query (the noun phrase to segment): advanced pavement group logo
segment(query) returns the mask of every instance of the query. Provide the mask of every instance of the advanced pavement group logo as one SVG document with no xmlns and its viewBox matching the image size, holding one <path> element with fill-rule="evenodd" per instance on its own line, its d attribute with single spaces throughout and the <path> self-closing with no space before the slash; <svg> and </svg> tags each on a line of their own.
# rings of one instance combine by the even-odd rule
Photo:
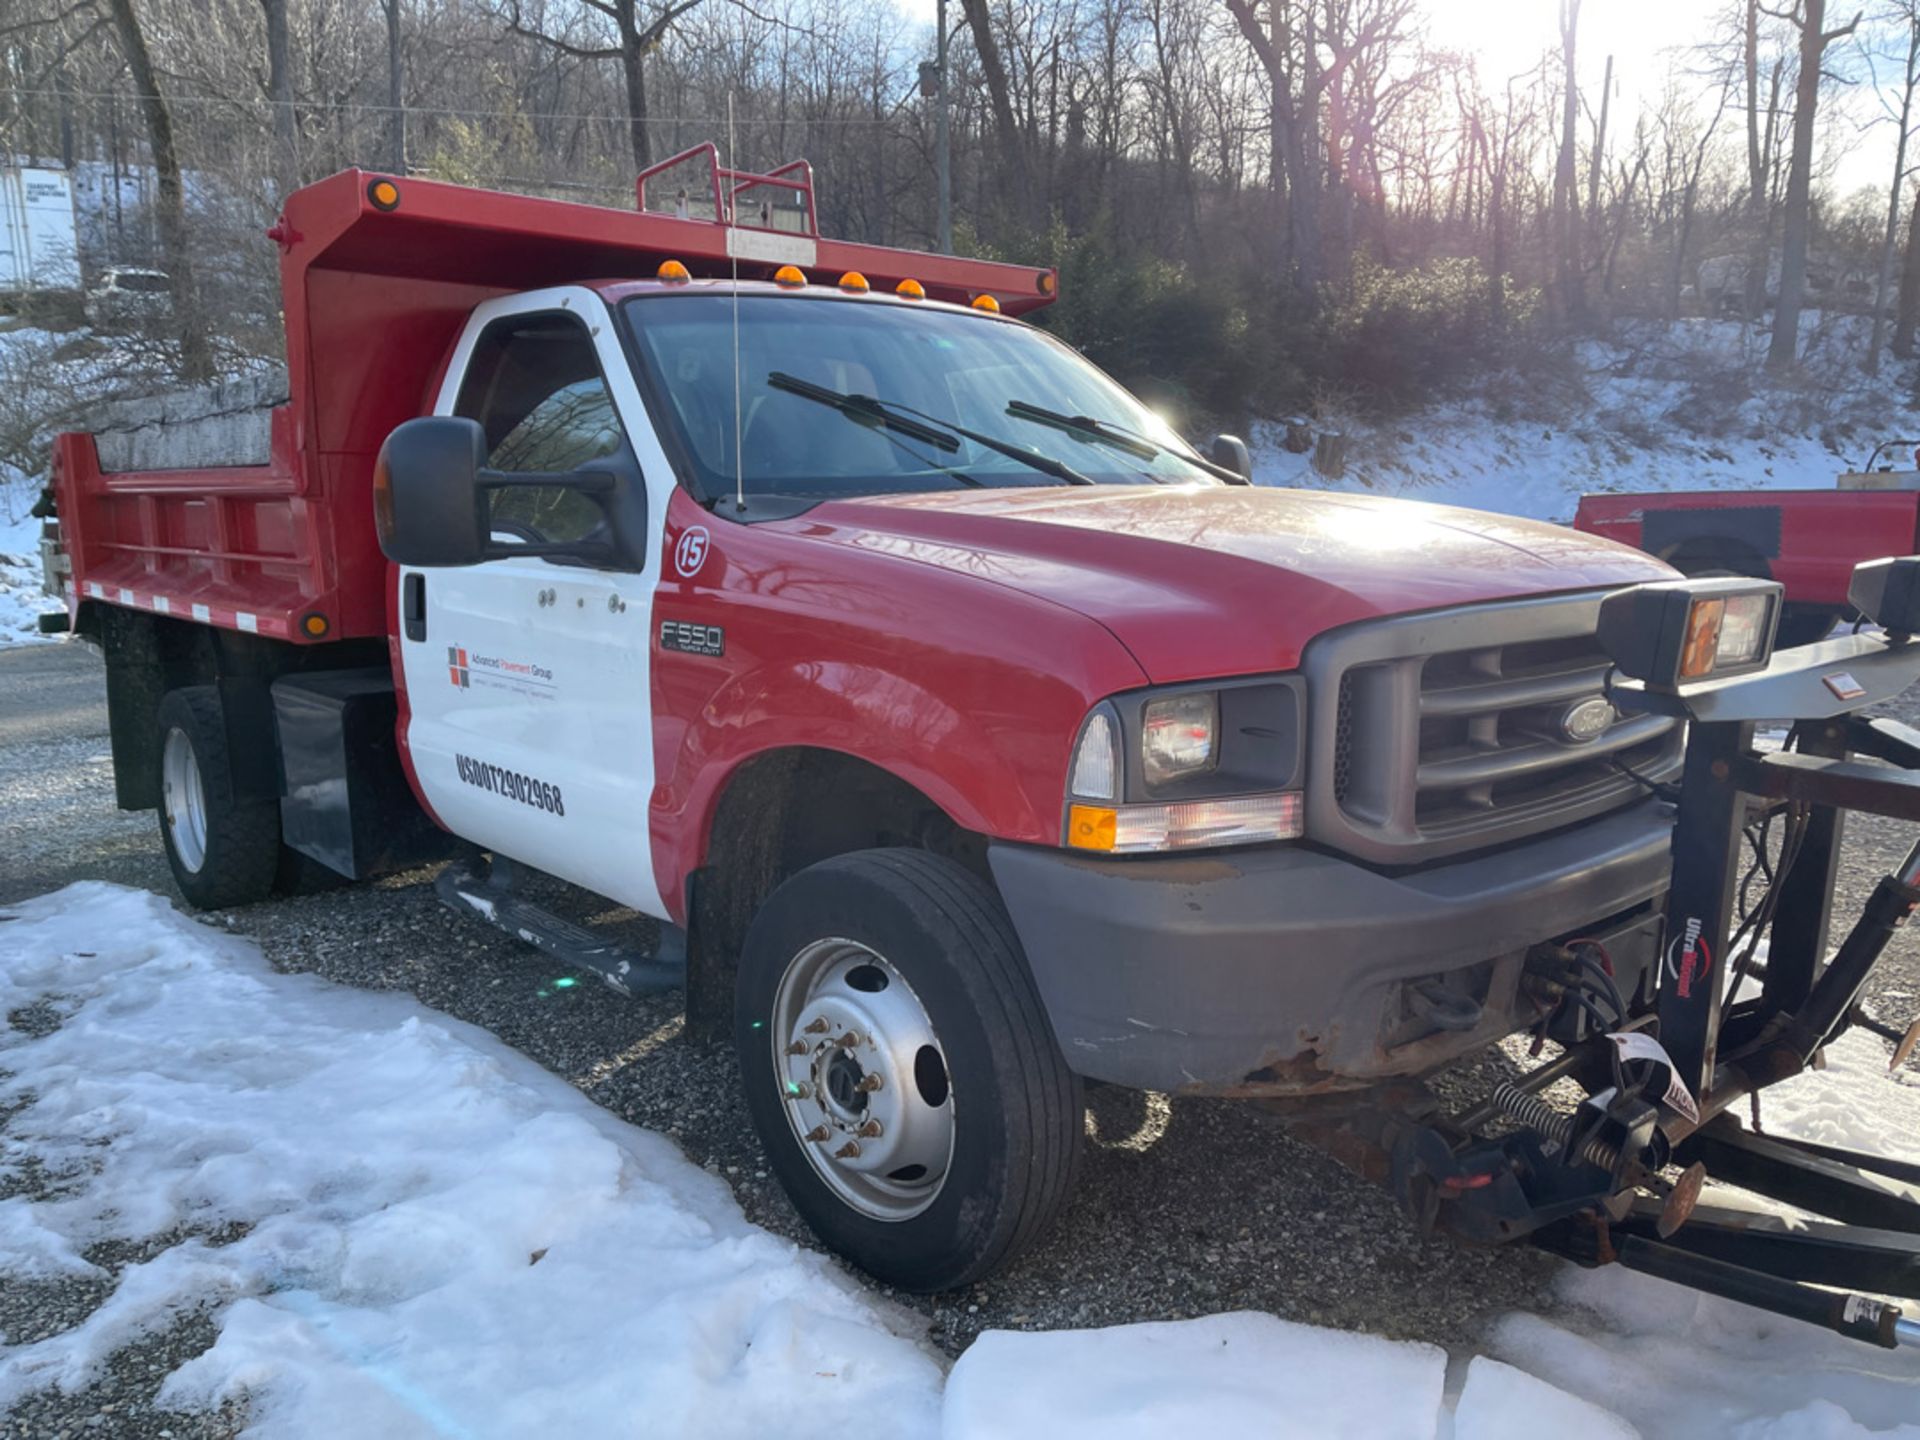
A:
<svg viewBox="0 0 1920 1440">
<path fill-rule="evenodd" d="M 463 647 L 448 646 L 448 660 L 451 684 L 459 688 L 470 688 L 470 673 L 467 652 Z"/>
</svg>

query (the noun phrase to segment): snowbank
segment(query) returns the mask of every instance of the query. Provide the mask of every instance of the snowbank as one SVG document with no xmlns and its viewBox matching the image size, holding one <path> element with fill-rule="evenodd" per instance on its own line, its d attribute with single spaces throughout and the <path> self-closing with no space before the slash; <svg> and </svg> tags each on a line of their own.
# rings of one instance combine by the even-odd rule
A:
<svg viewBox="0 0 1920 1440">
<path fill-rule="evenodd" d="M 24 504 L 17 520 L 6 513 L 4 493 L 0 493 L 0 646 L 44 641 L 57 638 L 42 635 L 38 629 L 38 616 L 64 609 L 64 603 L 44 595 L 42 588 L 42 564 L 39 549 L 40 522 L 26 517 Z"/>
<path fill-rule="evenodd" d="M 0 1110 L 24 1104 L 0 1137 L 0 1181 L 39 1166 L 53 1184 L 0 1202 L 0 1276 L 44 1279 L 95 1274 L 88 1247 L 110 1239 L 183 1238 L 122 1272 L 108 1302 L 74 1330 L 0 1350 L 0 1412 L 31 1388 L 84 1386 L 114 1350 L 197 1309 L 215 1312 L 219 1340 L 167 1379 L 161 1402 L 184 1409 L 244 1398 L 256 1435 L 294 1437 L 874 1436 L 993 1440 L 1187 1436 L 1391 1440 L 1595 1440 L 1732 1435 L 1752 1440 L 1920 1440 L 1920 1356 L 1880 1351 L 1619 1271 L 1564 1272 L 1552 1316 L 1510 1315 L 1491 1332 L 1492 1358 L 1240 1314 L 1100 1330 L 982 1335 L 943 1382 L 940 1362 L 909 1337 L 916 1325 L 830 1263 L 745 1222 L 723 1182 L 691 1166 L 665 1138 L 628 1126 L 488 1034 L 398 997 L 272 972 L 254 947 L 174 914 L 158 896 L 87 883 L 0 913 L 0 1014 L 50 1006 L 65 1022 L 45 1036 L 0 1029 Z M 1920 1086 L 1887 1080 L 1883 1047 L 1854 1037 L 1835 1047 L 1831 1069 L 1769 1092 L 1772 1128 L 1920 1155 Z"/>
</svg>

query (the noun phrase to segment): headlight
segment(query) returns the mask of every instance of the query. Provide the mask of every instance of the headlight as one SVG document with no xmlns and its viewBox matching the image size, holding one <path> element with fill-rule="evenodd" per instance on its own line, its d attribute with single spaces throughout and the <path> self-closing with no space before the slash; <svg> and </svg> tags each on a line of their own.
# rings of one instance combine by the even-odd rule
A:
<svg viewBox="0 0 1920 1440">
<path fill-rule="evenodd" d="M 1610 594 L 1601 603 L 1597 639 L 1621 672 L 1652 687 L 1669 690 L 1686 683 L 1764 669 L 1770 660 L 1781 606 L 1782 586 L 1773 582 L 1730 577 L 1649 583 Z"/>
<path fill-rule="evenodd" d="M 1303 745 L 1304 683 L 1298 675 L 1223 682 L 1206 690 L 1147 691 L 1118 696 L 1095 707 L 1083 723 L 1069 759 L 1063 840 L 1071 848 L 1107 854 L 1135 854 L 1295 839 L 1304 832 Z"/>
<path fill-rule="evenodd" d="M 1905 635 L 1920 633 L 1920 557 L 1907 556 L 1864 562 L 1854 567 L 1848 593 L 1849 603 L 1870 621 L 1880 625 L 1892 634 Z"/>
<path fill-rule="evenodd" d="M 1142 758 L 1144 779 L 1151 788 L 1212 768 L 1215 760 L 1219 709 L 1215 695 L 1208 691 L 1149 701 L 1143 711 Z"/>
</svg>

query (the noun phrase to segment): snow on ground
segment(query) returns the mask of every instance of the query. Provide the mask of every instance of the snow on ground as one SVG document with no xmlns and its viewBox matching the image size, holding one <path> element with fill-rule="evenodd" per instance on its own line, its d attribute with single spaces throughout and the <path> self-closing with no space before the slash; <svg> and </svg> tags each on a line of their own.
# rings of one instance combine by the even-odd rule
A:
<svg viewBox="0 0 1920 1440">
<path fill-rule="evenodd" d="M 8 489 L 0 485 L 0 645 L 55 639 L 39 634 L 38 616 L 65 609 L 64 603 L 46 596 L 42 588 L 42 563 L 39 548 L 41 522 L 27 517 L 22 504 L 17 517 L 7 514 Z"/>
<path fill-rule="evenodd" d="M 1564 522 L 1571 521 L 1580 493 L 1699 489 L 1833 488 L 1838 473 L 1861 465 L 1880 442 L 1920 438 L 1912 366 L 1890 360 L 1878 379 L 1863 375 L 1864 320 L 1809 312 L 1805 319 L 1802 370 L 1788 382 L 1764 382 L 1765 331 L 1736 321 L 1697 319 L 1624 327 L 1615 342 L 1585 342 L 1566 357 L 1542 359 L 1544 374 L 1497 376 L 1476 383 L 1472 396 L 1387 420 L 1356 418 L 1352 407 L 1333 403 L 1311 428 L 1346 435 L 1347 473 L 1332 478 L 1315 470 L 1312 455 L 1287 452 L 1278 427 L 1258 426 L 1253 437 L 1257 481 L 1261 484 L 1369 491 Z M 1908 464 L 1912 445 L 1894 453 Z"/>
<path fill-rule="evenodd" d="M 1462 1335 L 1456 1353 L 1242 1313 L 1090 1331 L 986 1334 L 942 1377 L 940 1361 L 912 1338 L 913 1323 L 826 1260 L 746 1223 L 722 1181 L 695 1168 L 663 1137 L 628 1126 L 488 1034 L 399 997 L 271 971 L 253 946 L 177 915 L 156 895 L 88 883 L 13 908 L 0 926 L 0 1014 L 41 1005 L 64 1020 L 51 1034 L 0 1031 L 0 1111 L 23 1105 L 0 1137 L 0 1184 L 38 1170 L 52 1182 L 0 1202 L 0 1274 L 21 1282 L 93 1273 L 86 1251 L 105 1239 L 180 1238 L 122 1275 L 110 1300 L 73 1331 L 0 1349 L 0 1409 L 29 1388 L 84 1386 L 113 1350 L 198 1308 L 217 1313 L 219 1340 L 167 1380 L 162 1403 L 185 1409 L 241 1398 L 261 1436 L 781 1435 L 941 1436 L 948 1440 L 1154 1436 L 1575 1440 L 1733 1435 L 1749 1440 L 1920 1440 L 1920 1355 L 1883 1352 L 1620 1272 L 1566 1272 L 1546 1314 L 1506 1316 L 1486 1338 Z M 1770 1093 L 1772 1127 L 1920 1156 L 1920 1086 L 1888 1080 L 1882 1047 L 1850 1038 L 1826 1071 Z"/>
</svg>

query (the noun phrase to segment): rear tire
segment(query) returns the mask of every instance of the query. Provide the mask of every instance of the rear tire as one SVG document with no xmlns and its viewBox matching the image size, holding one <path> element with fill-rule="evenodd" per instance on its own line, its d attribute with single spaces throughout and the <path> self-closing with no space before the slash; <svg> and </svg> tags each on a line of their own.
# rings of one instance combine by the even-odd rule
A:
<svg viewBox="0 0 1920 1440">
<path fill-rule="evenodd" d="M 1071 1186 L 1084 1120 L 1079 1083 L 1063 1060 L 1006 912 L 993 888 L 955 862 L 914 849 L 860 851 L 815 864 L 783 884 L 755 916 L 745 942 L 736 995 L 736 1038 L 747 1104 L 772 1168 L 799 1212 L 825 1244 L 882 1281 L 922 1294 L 965 1286 L 986 1276 L 1031 1246 L 1055 1219 Z"/>
<path fill-rule="evenodd" d="M 176 884 L 190 904 L 201 909 L 225 908 L 265 899 L 271 891 L 281 859 L 280 818 L 277 799 L 236 796 L 232 783 L 223 710 L 216 687 L 199 685 L 168 692 L 158 708 L 161 761 L 160 826 L 168 859 Z"/>
</svg>

